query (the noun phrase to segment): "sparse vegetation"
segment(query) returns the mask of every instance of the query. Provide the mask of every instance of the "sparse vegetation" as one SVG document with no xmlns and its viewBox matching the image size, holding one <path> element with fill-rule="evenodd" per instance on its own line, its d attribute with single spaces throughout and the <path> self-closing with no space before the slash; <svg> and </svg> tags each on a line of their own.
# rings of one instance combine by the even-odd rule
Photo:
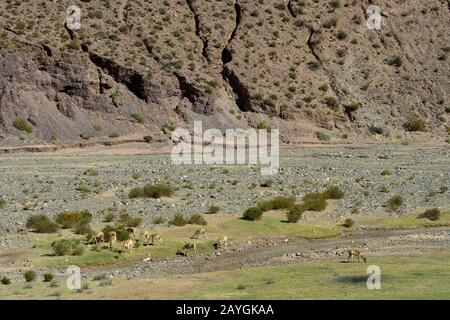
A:
<svg viewBox="0 0 450 320">
<path fill-rule="evenodd" d="M 17 129 L 21 131 L 24 131 L 28 133 L 32 133 L 33 129 L 27 121 L 22 118 L 16 118 L 13 123 L 13 126 Z"/>
<path fill-rule="evenodd" d="M 135 198 L 145 197 L 148 198 L 153 198 L 157 199 L 163 197 L 170 197 L 174 194 L 174 190 L 170 185 L 166 184 L 160 184 L 152 185 L 148 184 L 142 188 L 134 188 L 130 191 L 129 196 L 130 199 Z"/>
<path fill-rule="evenodd" d="M 353 227 L 355 223 L 351 218 L 347 218 L 344 222 L 343 225 L 344 227 L 349 228 Z"/>
<path fill-rule="evenodd" d="M 426 122 L 422 119 L 417 117 L 413 119 L 412 119 L 407 122 L 406 122 L 404 126 L 407 131 L 414 132 L 426 132 L 427 130 Z"/>
<path fill-rule="evenodd" d="M 431 208 L 433 209 L 428 209 L 424 212 L 419 215 L 418 218 L 423 219 L 425 218 L 426 219 L 433 221 L 439 220 L 441 212 L 440 211 L 438 208 Z"/>
<path fill-rule="evenodd" d="M 295 202 L 295 198 L 293 197 L 279 196 L 270 200 L 261 202 L 257 206 L 263 211 L 276 210 L 283 209 L 287 209 L 293 206 Z"/>
<path fill-rule="evenodd" d="M 25 281 L 29 283 L 30 282 L 34 281 L 37 277 L 37 275 L 35 271 L 31 270 L 26 270 L 28 271 L 25 271 L 23 275 L 25 279 Z"/>
<path fill-rule="evenodd" d="M 80 256 L 84 253 L 84 248 L 81 243 L 80 240 L 76 239 L 70 239 L 72 240 L 64 239 L 60 239 L 62 240 L 57 240 L 53 242 L 52 242 L 51 246 L 54 251 L 54 254 L 57 256 L 72 255 L 76 256 Z"/>
<path fill-rule="evenodd" d="M 44 215 L 34 215 L 36 216 L 32 216 L 27 220 L 26 227 L 34 230 L 34 232 L 39 233 L 53 233 L 59 230 L 59 225 L 46 216 Z"/>
<path fill-rule="evenodd" d="M 395 195 L 388 199 L 388 200 L 385 205 L 387 209 L 391 211 L 395 211 L 399 209 L 404 203 L 404 200 L 402 196 L 400 195 Z"/>
<path fill-rule="evenodd" d="M 81 211 L 77 211 L 67 212 L 61 213 L 57 215 L 55 220 L 63 229 L 74 228 L 78 227 L 81 225 L 85 225 L 90 223 L 92 219 L 92 215 L 89 211 L 85 210 Z"/>
</svg>

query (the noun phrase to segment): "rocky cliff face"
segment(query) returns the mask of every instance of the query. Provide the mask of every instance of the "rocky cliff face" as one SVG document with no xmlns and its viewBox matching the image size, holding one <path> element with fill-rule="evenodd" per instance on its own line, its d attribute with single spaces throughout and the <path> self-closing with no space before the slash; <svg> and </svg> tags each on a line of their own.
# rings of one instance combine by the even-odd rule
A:
<svg viewBox="0 0 450 320">
<path fill-rule="evenodd" d="M 157 136 L 163 134 L 161 128 L 168 125 L 191 127 L 193 120 L 203 120 L 205 127 L 229 128 L 266 127 L 279 128 L 283 140 L 314 139 L 317 131 L 326 132 L 334 138 L 346 136 L 356 138 L 379 132 L 386 136 L 413 130 L 427 130 L 429 134 L 444 137 L 448 134 L 450 105 L 450 3 L 446 0 L 414 1 L 317 0 L 205 0 L 125 1 L 92 0 L 74 1 L 81 9 L 81 30 L 70 32 L 64 25 L 66 9 L 73 1 L 47 1 L 38 2 L 24 1 L 5 1 L 0 4 L 0 123 L 1 144 L 24 144 L 97 138 L 102 139 L 136 133 Z M 380 31 L 367 28 L 367 7 L 373 3 L 382 9 L 382 23 Z"/>
</svg>

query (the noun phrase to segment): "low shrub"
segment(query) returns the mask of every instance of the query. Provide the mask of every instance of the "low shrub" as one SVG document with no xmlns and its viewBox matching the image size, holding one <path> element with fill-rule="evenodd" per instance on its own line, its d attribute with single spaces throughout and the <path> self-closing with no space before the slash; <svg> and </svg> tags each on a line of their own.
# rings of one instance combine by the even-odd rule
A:
<svg viewBox="0 0 450 320">
<path fill-rule="evenodd" d="M 147 143 L 151 143 L 153 141 L 153 137 L 151 135 L 147 135 L 143 137 L 144 141 Z"/>
<path fill-rule="evenodd" d="M 143 118 L 140 114 L 136 113 L 131 113 L 131 115 L 130 116 L 139 123 L 142 124 L 145 122 Z"/>
<path fill-rule="evenodd" d="M 330 141 L 331 139 L 330 135 L 327 134 L 323 132 L 316 132 L 315 134 L 317 138 L 321 141 Z"/>
<path fill-rule="evenodd" d="M 30 133 L 34 130 L 33 129 L 27 121 L 22 118 L 16 118 L 13 123 L 13 126 L 17 129 L 21 131 L 26 131 L 24 132 Z"/>
<path fill-rule="evenodd" d="M 138 187 L 134 188 L 130 191 L 128 198 L 129 197 L 131 199 L 143 197 L 144 195 L 143 189 Z"/>
<path fill-rule="evenodd" d="M 97 171 L 94 169 L 90 168 L 86 170 L 83 173 L 83 175 L 90 176 L 96 176 L 98 175 L 98 171 Z"/>
<path fill-rule="evenodd" d="M 4 276 L 3 276 L 1 280 L 0 281 L 1 284 L 5 285 L 9 285 L 11 282 L 12 281 L 8 278 Z"/>
<path fill-rule="evenodd" d="M 381 173 L 382 176 L 390 176 L 391 174 L 392 173 L 388 170 L 383 170 Z"/>
<path fill-rule="evenodd" d="M 188 224 L 188 220 L 181 214 L 175 214 L 173 218 L 169 222 L 169 224 L 176 226 L 183 226 L 187 224 Z"/>
<path fill-rule="evenodd" d="M 295 198 L 293 197 L 279 196 L 270 200 L 261 202 L 257 205 L 263 211 L 287 209 L 293 206 L 295 202 Z"/>
<path fill-rule="evenodd" d="M 428 209 L 417 217 L 422 219 L 425 218 L 429 220 L 434 221 L 438 220 L 440 217 L 440 210 L 437 208 L 431 208 L 433 209 Z"/>
<path fill-rule="evenodd" d="M 53 274 L 49 273 L 45 273 L 44 276 L 44 282 L 50 282 L 52 281 L 54 277 Z"/>
<path fill-rule="evenodd" d="M 390 211 L 394 211 L 398 209 L 403 205 L 404 201 L 403 197 L 400 195 L 396 195 L 390 198 L 389 198 L 385 205 Z"/>
<path fill-rule="evenodd" d="M 174 194 L 174 190 L 170 185 L 166 184 L 161 184 L 151 185 L 147 184 L 143 189 L 144 196 L 148 198 L 153 198 L 157 199 L 163 197 L 169 197 L 173 195 Z"/>
<path fill-rule="evenodd" d="M 269 179 L 265 181 L 260 184 L 261 187 L 271 187 L 273 184 L 273 180 Z"/>
<path fill-rule="evenodd" d="M 31 282 L 35 280 L 37 276 L 36 272 L 32 270 L 27 270 L 29 271 L 24 272 L 24 274 L 23 274 L 26 281 L 27 282 Z"/>
<path fill-rule="evenodd" d="M 207 221 L 206 220 L 202 215 L 198 214 L 192 214 L 189 219 L 188 223 L 190 224 L 203 225 L 207 225 Z"/>
<path fill-rule="evenodd" d="M 306 210 L 306 207 L 303 205 L 295 205 L 291 207 L 287 214 L 287 220 L 291 223 L 297 223 L 301 218 L 303 214 Z"/>
<path fill-rule="evenodd" d="M 75 227 L 74 232 L 75 234 L 82 235 L 86 235 L 92 233 L 92 229 L 90 227 L 89 223 L 84 223 L 86 224 L 79 224 L 79 225 Z"/>
<path fill-rule="evenodd" d="M 152 223 L 155 224 L 162 224 L 166 222 L 166 218 L 165 218 L 162 216 L 156 216 L 152 218 Z"/>
<path fill-rule="evenodd" d="M 303 200 L 303 205 L 305 206 L 306 210 L 317 211 L 322 211 L 326 208 L 327 204 L 327 199 L 325 195 L 322 193 L 316 192 L 314 193 L 310 193 L 305 195 L 302 200 Z"/>
<path fill-rule="evenodd" d="M 130 239 L 130 233 L 124 225 L 116 227 L 110 225 L 106 225 L 102 230 L 105 236 L 105 241 L 109 241 L 109 233 L 112 231 L 116 232 L 117 240 L 120 241 L 124 241 Z"/>
<path fill-rule="evenodd" d="M 208 211 L 205 213 L 210 214 L 215 214 L 219 212 L 220 210 L 220 208 L 219 207 L 215 205 L 211 205 L 210 207 L 209 205 Z"/>
<path fill-rule="evenodd" d="M 260 220 L 263 214 L 263 212 L 261 208 L 257 207 L 252 207 L 245 210 L 245 212 L 243 214 L 243 219 L 253 221 Z"/>
<path fill-rule="evenodd" d="M 340 188 L 336 186 L 331 186 L 333 187 L 328 188 L 323 194 L 326 199 L 333 199 L 335 200 L 342 199 L 345 197 L 345 193 Z"/>
<path fill-rule="evenodd" d="M 27 220 L 26 227 L 34 230 L 34 232 L 39 233 L 53 233 L 59 230 L 59 225 L 46 216 L 44 215 L 36 215 L 31 217 Z"/>
<path fill-rule="evenodd" d="M 372 124 L 373 125 L 369 126 L 369 132 L 373 134 L 377 134 L 382 135 L 384 133 L 384 129 L 382 127 Z"/>
<path fill-rule="evenodd" d="M 410 120 L 404 124 L 404 126 L 407 131 L 414 132 L 426 132 L 427 130 L 426 122 L 422 119 L 417 117 L 415 118 Z"/>
<path fill-rule="evenodd" d="M 106 214 L 105 217 L 105 222 L 110 222 L 114 221 L 116 217 L 115 213 L 111 212 L 110 212 Z"/>
<path fill-rule="evenodd" d="M 64 229 L 75 228 L 80 225 L 85 225 L 90 223 L 92 219 L 92 215 L 88 210 L 84 210 L 82 211 L 78 211 L 64 212 L 57 215 L 55 221 Z"/>
<path fill-rule="evenodd" d="M 349 228 L 353 227 L 355 223 L 351 218 L 347 218 L 344 222 L 343 225 L 344 227 Z"/>
<path fill-rule="evenodd" d="M 84 248 L 81 243 L 80 240 L 76 239 L 69 240 L 67 239 L 59 239 L 61 240 L 52 241 L 51 246 L 56 256 L 62 256 L 69 255 L 80 256 L 84 253 Z"/>
<path fill-rule="evenodd" d="M 119 218 L 118 222 L 124 226 L 129 227 L 137 227 L 142 224 L 143 221 L 142 218 L 138 217 L 134 217 L 127 213 L 122 213 Z"/>
</svg>

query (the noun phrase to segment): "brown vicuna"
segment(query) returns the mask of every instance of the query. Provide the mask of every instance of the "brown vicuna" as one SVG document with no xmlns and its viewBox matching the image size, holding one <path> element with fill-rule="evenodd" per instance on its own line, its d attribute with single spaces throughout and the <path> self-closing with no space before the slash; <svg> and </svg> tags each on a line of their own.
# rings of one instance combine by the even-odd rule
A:
<svg viewBox="0 0 450 320">
<path fill-rule="evenodd" d="M 191 238 L 192 239 L 199 239 L 201 237 L 205 237 L 206 235 L 206 230 L 204 229 L 199 229 L 197 230 L 196 230 L 194 234 Z"/>
<path fill-rule="evenodd" d="M 193 249 L 194 253 L 195 256 L 196 254 L 196 243 L 194 242 L 188 242 L 184 244 L 184 245 L 179 252 L 184 253 L 182 254 L 187 255 L 187 251 L 190 249 Z"/>
<path fill-rule="evenodd" d="M 349 249 L 348 252 L 348 257 L 347 262 L 349 262 L 352 256 L 353 257 L 357 257 L 357 261 L 360 262 L 360 257 L 362 258 L 364 262 L 368 262 L 365 260 L 367 260 L 365 256 L 363 254 L 363 250 L 361 249 Z"/>
<path fill-rule="evenodd" d="M 223 235 L 219 237 L 217 242 L 216 249 L 218 249 L 222 247 L 224 247 L 226 250 L 228 243 L 228 237 L 224 235 Z"/>
</svg>

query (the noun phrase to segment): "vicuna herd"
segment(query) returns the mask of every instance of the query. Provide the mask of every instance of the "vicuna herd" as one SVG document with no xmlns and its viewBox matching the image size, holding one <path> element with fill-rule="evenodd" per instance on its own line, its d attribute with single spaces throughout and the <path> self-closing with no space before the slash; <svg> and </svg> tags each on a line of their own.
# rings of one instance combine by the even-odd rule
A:
<svg viewBox="0 0 450 320">
<path fill-rule="evenodd" d="M 155 233 L 151 234 L 146 230 L 138 230 L 135 228 L 128 228 L 127 231 L 131 234 L 133 239 L 128 239 L 123 241 L 122 253 L 128 252 L 132 253 L 135 243 L 140 243 L 146 246 L 150 244 L 155 245 L 161 245 L 164 243 L 161 233 Z M 105 242 L 105 234 L 101 231 L 96 231 L 89 239 L 88 243 L 97 245 L 97 244 Z M 186 255 L 188 250 L 193 250 L 196 255 L 197 245 L 196 241 L 190 241 L 185 243 L 181 249 L 177 252 Z M 107 232 L 109 248 L 112 252 L 114 250 L 117 242 L 117 233 L 114 231 Z M 228 242 L 228 237 L 223 235 L 217 239 L 216 249 L 227 248 Z M 195 239 L 206 238 L 206 229 L 198 229 L 190 239 Z"/>
</svg>

